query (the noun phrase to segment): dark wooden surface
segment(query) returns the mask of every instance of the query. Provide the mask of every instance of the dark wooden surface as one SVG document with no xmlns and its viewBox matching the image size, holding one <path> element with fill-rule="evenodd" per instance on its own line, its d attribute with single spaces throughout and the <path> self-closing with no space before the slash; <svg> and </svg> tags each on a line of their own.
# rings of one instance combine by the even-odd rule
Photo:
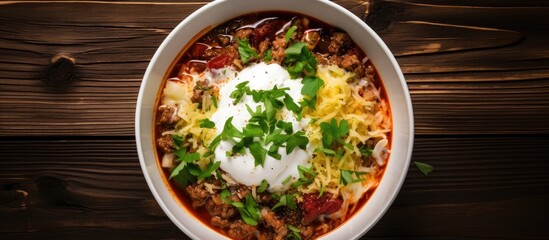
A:
<svg viewBox="0 0 549 240">
<path fill-rule="evenodd" d="M 137 157 L 133 130 L 135 102 L 142 77 L 148 62 L 163 39 L 180 21 L 206 3 L 197 1 L 121 2 L 97 1 L 0 1 L 0 239 L 186 239 L 185 235 L 166 217 L 153 198 L 142 175 Z M 350 10 L 373 27 L 393 51 L 404 72 L 412 97 L 415 114 L 416 132 L 413 160 L 435 165 L 435 171 L 427 178 L 411 167 L 401 192 L 388 212 L 366 236 L 375 239 L 548 239 L 547 217 L 549 209 L 549 2 L 542 0 L 518 1 L 488 0 L 409 0 L 397 1 L 375 0 L 341 0 L 336 2 Z"/>
</svg>

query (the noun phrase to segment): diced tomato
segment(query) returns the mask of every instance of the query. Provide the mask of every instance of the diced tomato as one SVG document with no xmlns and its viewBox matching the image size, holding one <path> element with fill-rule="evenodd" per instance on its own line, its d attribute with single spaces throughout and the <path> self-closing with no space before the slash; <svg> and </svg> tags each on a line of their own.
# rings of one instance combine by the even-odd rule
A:
<svg viewBox="0 0 549 240">
<path fill-rule="evenodd" d="M 231 56 L 225 54 L 221 54 L 217 56 L 208 61 L 208 65 L 207 63 L 208 68 L 219 69 L 217 68 L 222 68 L 230 64 L 233 60 Z"/>
<path fill-rule="evenodd" d="M 197 43 L 193 45 L 189 51 L 189 55 L 190 54 L 192 58 L 199 59 L 201 59 L 204 53 L 209 47 L 209 46 L 203 43 Z"/>
<path fill-rule="evenodd" d="M 330 214 L 338 211 L 341 207 L 343 200 L 336 198 L 332 198 L 332 194 L 328 193 L 323 193 L 325 194 L 318 198 L 318 194 L 303 194 L 303 201 L 301 205 L 303 212 L 304 218 L 302 223 L 307 224 L 313 221 L 319 216 L 323 214 Z"/>
</svg>

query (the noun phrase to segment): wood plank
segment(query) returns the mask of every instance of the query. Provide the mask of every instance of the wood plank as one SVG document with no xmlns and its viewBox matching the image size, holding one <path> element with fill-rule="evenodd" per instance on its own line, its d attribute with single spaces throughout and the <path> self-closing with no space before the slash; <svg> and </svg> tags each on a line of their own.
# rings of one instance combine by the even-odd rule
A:
<svg viewBox="0 0 549 240">
<path fill-rule="evenodd" d="M 7 239 L 62 238 L 102 239 L 125 238 L 150 239 L 183 238 L 183 234 L 165 216 L 154 200 L 147 187 L 140 169 L 133 140 L 124 138 L 116 139 L 15 139 L 1 138 L 0 143 L 0 212 L 5 220 L 0 226 L 0 234 Z M 501 138 L 456 138 L 420 137 L 416 139 L 413 160 L 431 164 L 436 168 L 429 177 L 424 176 L 412 166 L 397 200 L 383 218 L 366 236 L 386 238 L 493 238 L 501 237 L 534 239 L 549 235 L 549 230 L 536 223 L 544 222 L 549 196 L 549 162 L 545 160 L 549 153 L 549 137 L 521 136 Z"/>
<path fill-rule="evenodd" d="M 0 136 L 61 136 L 65 135 L 80 136 L 132 136 L 135 103 L 142 76 L 152 55 L 166 35 L 186 16 L 204 4 L 200 2 L 177 3 L 167 2 L 161 4 L 99 1 L 68 2 L 46 1 L 24 2 L 14 1 L 0 3 L 0 108 Z M 517 8 L 515 3 L 494 1 L 467 1 L 454 5 L 435 0 L 409 1 L 381 1 L 342 0 L 337 2 L 352 11 L 376 29 L 398 58 L 409 84 L 415 109 L 417 134 L 512 134 L 549 133 L 545 119 L 549 118 L 548 92 L 549 62 L 546 41 L 549 37 L 549 7 L 541 1 L 531 1 Z M 46 86 L 43 81 L 52 57 L 63 52 L 76 60 L 74 79 L 67 88 L 61 90 Z"/>
</svg>

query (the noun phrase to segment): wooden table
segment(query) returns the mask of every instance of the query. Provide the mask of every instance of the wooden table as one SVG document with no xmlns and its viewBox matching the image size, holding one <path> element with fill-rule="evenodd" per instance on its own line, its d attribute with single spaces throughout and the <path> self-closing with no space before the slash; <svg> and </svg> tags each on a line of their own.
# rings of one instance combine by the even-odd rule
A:
<svg viewBox="0 0 549 240">
<path fill-rule="evenodd" d="M 83 1 L 0 1 L 0 239 L 182 239 L 187 238 L 162 212 L 147 187 L 139 165 L 134 138 L 134 113 L 137 94 L 147 64 L 166 35 L 183 19 L 206 3 L 192 1 L 136 2 Z M 396 56 L 404 72 L 412 96 L 417 131 L 412 160 L 431 164 L 436 168 L 429 177 L 423 176 L 415 167 L 411 167 L 401 192 L 388 212 L 366 236 L 370 238 L 397 239 L 411 238 L 426 239 L 548 239 L 549 186 L 549 2 L 542 0 L 516 1 L 490 0 L 368 0 L 339 0 L 339 4 L 347 8 L 364 20 L 382 37 Z"/>
</svg>

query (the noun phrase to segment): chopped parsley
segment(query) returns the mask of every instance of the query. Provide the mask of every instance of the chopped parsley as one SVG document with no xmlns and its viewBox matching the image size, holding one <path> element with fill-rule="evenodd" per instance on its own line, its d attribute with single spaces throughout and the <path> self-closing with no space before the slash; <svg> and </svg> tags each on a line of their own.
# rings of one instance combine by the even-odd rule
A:
<svg viewBox="0 0 549 240">
<path fill-rule="evenodd" d="M 301 42 L 297 42 L 289 46 L 285 51 L 285 59 L 283 60 L 283 64 L 290 75 L 294 79 L 304 76 L 314 76 L 316 72 L 317 61 L 313 54 L 307 49 L 307 43 Z"/>
<path fill-rule="evenodd" d="M 340 170 L 340 183 L 346 186 L 346 185 L 357 182 L 361 182 L 363 179 L 359 177 L 368 173 L 364 172 L 360 172 L 348 170 Z"/>
<path fill-rule="evenodd" d="M 241 59 L 244 64 L 248 63 L 250 60 L 257 59 L 259 56 L 257 52 L 252 48 L 248 40 L 249 39 L 243 38 L 245 39 L 238 40 L 238 49 L 240 56 Z"/>
<path fill-rule="evenodd" d="M 288 43 L 291 39 L 294 34 L 296 29 L 297 29 L 297 26 L 293 25 L 295 26 L 290 27 L 286 33 L 285 36 L 286 43 Z"/>
<path fill-rule="evenodd" d="M 413 162 L 418 169 L 426 176 L 428 176 L 434 169 L 434 167 L 428 164 L 420 162 L 414 161 Z"/>
<path fill-rule="evenodd" d="M 295 209 L 296 208 L 296 204 L 295 199 L 296 193 L 292 194 L 285 194 L 281 196 L 274 194 L 273 195 L 274 198 L 279 200 L 277 204 L 276 204 L 270 209 L 273 210 L 274 210 L 280 207 L 285 206 L 291 209 Z"/>
<path fill-rule="evenodd" d="M 301 230 L 292 225 L 287 225 L 288 229 L 291 231 L 289 235 L 286 237 L 295 240 L 302 240 L 301 235 Z"/>
<path fill-rule="evenodd" d="M 212 121 L 206 118 L 207 119 L 201 119 L 200 122 L 200 127 L 203 128 L 210 128 L 210 129 L 215 127 L 215 123 Z"/>
<path fill-rule="evenodd" d="M 302 185 L 308 185 L 312 183 L 314 179 L 317 175 L 313 170 L 313 167 L 309 168 L 299 165 L 298 166 L 299 179 L 291 185 L 294 188 L 296 188 Z"/>
<path fill-rule="evenodd" d="M 272 60 L 272 49 L 269 49 L 267 50 L 263 53 L 264 57 L 263 55 L 263 60 L 266 62 L 268 62 Z"/>
<path fill-rule="evenodd" d="M 177 157 L 175 162 L 179 162 L 177 166 L 171 170 L 170 174 L 169 179 L 173 179 L 177 182 L 183 187 L 187 186 L 188 184 L 202 179 L 209 178 L 215 170 L 216 171 L 219 167 L 221 162 L 210 162 L 203 171 L 195 162 L 200 159 L 199 153 L 188 153 L 186 147 L 181 147 L 176 151 L 174 153 Z"/>
<path fill-rule="evenodd" d="M 248 194 L 245 198 L 245 203 L 241 202 L 233 201 L 229 201 L 231 205 L 232 205 L 237 208 L 238 211 L 241 217 L 247 224 L 255 226 L 258 224 L 258 220 L 260 219 L 260 210 L 258 205 L 250 194 Z"/>
<path fill-rule="evenodd" d="M 263 193 L 269 186 L 269 184 L 265 179 L 263 180 L 262 181 L 260 185 L 257 189 L 258 194 L 259 193 Z"/>
<path fill-rule="evenodd" d="M 323 147 L 315 149 L 315 151 L 324 153 L 328 155 L 335 155 L 340 159 L 344 152 L 343 149 L 339 148 L 336 143 L 339 143 L 340 145 L 352 150 L 354 149 L 353 145 L 348 143 L 344 142 L 343 138 L 348 134 L 349 130 L 349 126 L 347 120 L 341 120 L 338 126 L 336 119 L 333 119 L 329 122 L 324 122 L 320 123 L 320 127 L 322 132 L 322 139 Z"/>
</svg>

